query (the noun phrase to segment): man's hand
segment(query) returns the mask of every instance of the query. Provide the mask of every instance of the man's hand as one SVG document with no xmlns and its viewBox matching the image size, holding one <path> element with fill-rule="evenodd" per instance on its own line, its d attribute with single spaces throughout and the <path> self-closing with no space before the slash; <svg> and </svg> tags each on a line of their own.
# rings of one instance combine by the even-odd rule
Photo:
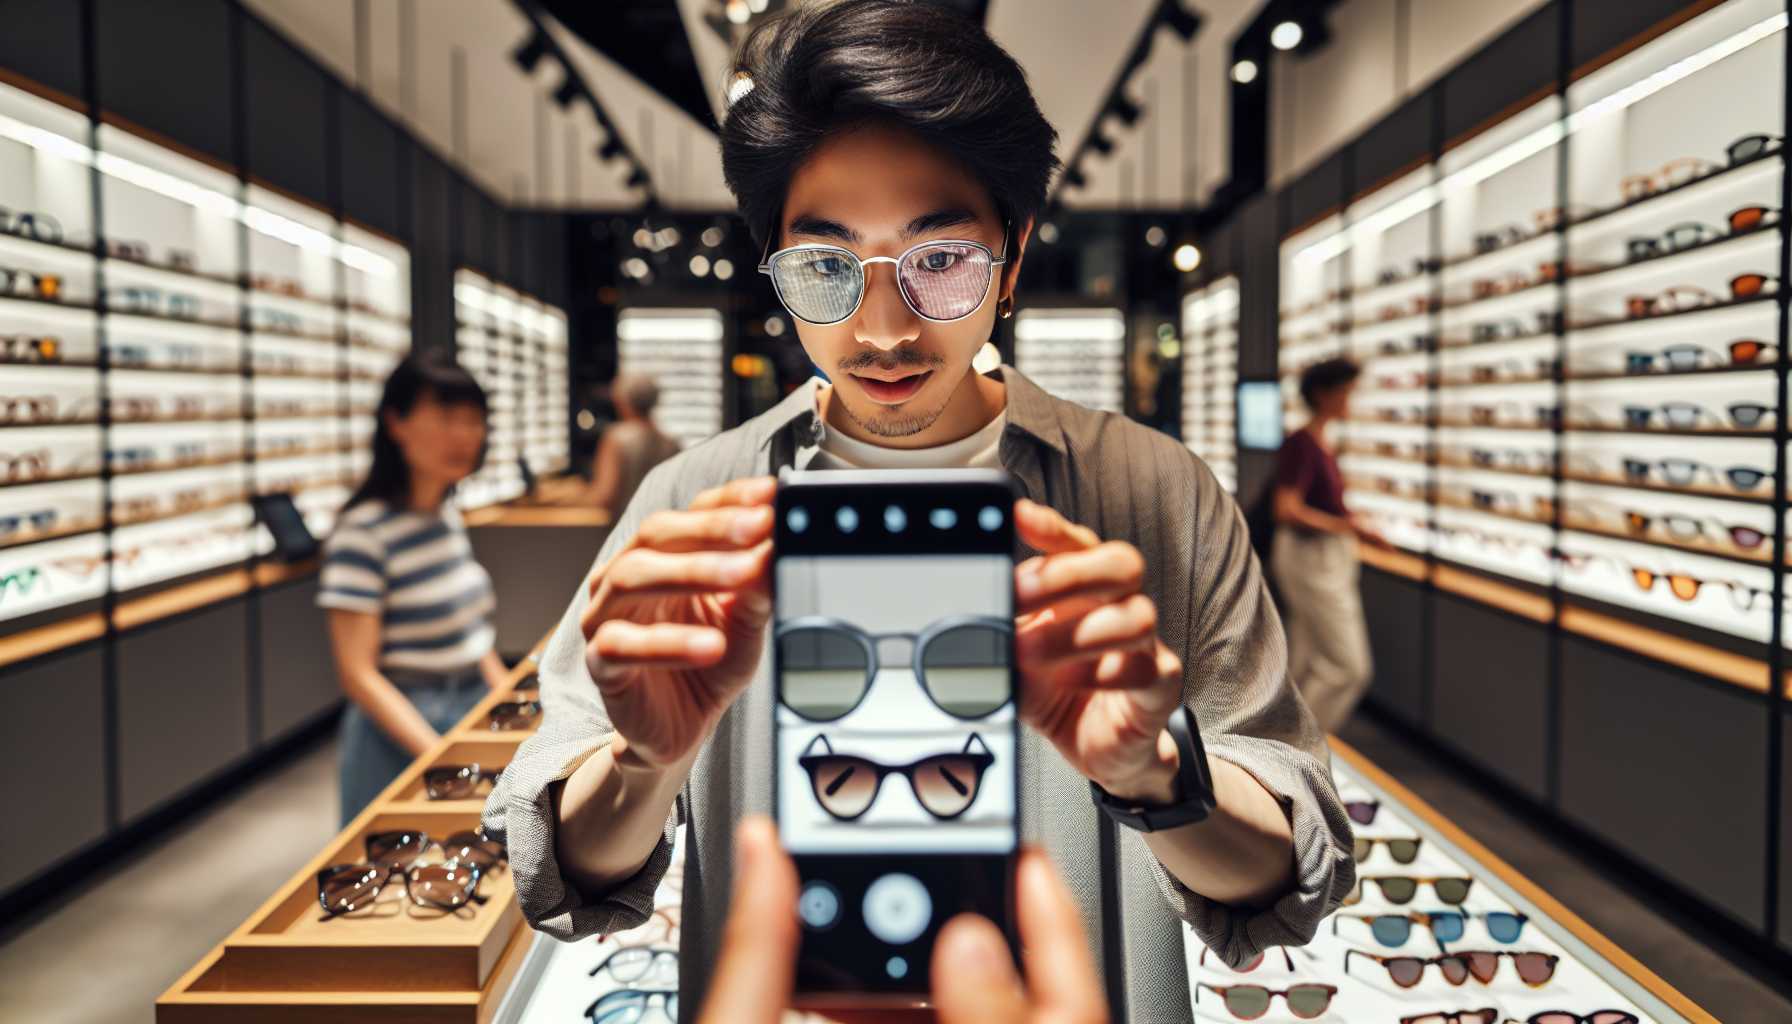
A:
<svg viewBox="0 0 1792 1024">
<path fill-rule="evenodd" d="M 1019 857 L 1016 901 L 1028 983 L 1024 991 L 1013 967 L 1005 938 L 990 921 L 974 915 L 959 915 L 946 924 L 936 939 L 932 961 L 933 999 L 940 1024 L 1092 1024 L 1107 1021 L 1101 990 L 1074 901 L 1042 851 L 1028 847 Z M 780 847 L 772 824 L 764 818 L 747 818 L 737 829 L 732 903 L 715 974 L 699 1020 L 704 1024 L 771 1024 L 785 1019 L 792 993 L 800 930 L 795 911 L 799 887 L 794 864 Z M 854 1019 L 895 1018 L 911 1011 L 854 1015 Z"/>
<path fill-rule="evenodd" d="M 629 756 L 652 768 L 673 765 L 695 752 L 726 708 L 748 685 L 764 644 L 764 631 L 771 612 L 769 573 L 775 478 L 761 477 L 736 480 L 698 495 L 688 510 L 663 510 L 648 516 L 627 545 L 588 579 L 590 601 L 581 619 L 588 665 L 617 734 L 614 749 L 618 758 Z"/>
<path fill-rule="evenodd" d="M 1179 658 L 1158 639 L 1156 605 L 1140 591 L 1145 563 L 1137 548 L 1120 541 L 1101 542 L 1089 528 L 1070 522 L 1049 507 L 1023 499 L 1015 504 L 1015 521 L 1021 540 L 1043 553 L 1016 566 L 1016 655 L 1021 678 L 1020 711 L 1022 718 L 1052 742 L 1073 767 L 1117 797 L 1161 804 L 1173 803 L 1179 759 L 1175 743 L 1165 727 L 1182 696 L 1182 666 Z"/>
</svg>

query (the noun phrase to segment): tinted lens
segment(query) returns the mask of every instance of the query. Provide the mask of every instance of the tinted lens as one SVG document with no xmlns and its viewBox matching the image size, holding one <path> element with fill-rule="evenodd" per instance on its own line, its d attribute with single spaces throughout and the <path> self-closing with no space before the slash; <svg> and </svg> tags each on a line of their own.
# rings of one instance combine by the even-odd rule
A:
<svg viewBox="0 0 1792 1024">
<path fill-rule="evenodd" d="M 505 859 L 506 851 L 503 844 L 468 829 L 449 836 L 443 843 L 447 857 L 475 865 L 483 870 L 491 868 Z"/>
<path fill-rule="evenodd" d="M 1746 526 L 1734 525 L 1727 528 L 1733 544 L 1744 549 L 1754 549 L 1763 543 L 1765 536 L 1762 531 Z"/>
<path fill-rule="evenodd" d="M 1765 286 L 1767 279 L 1765 275 L 1757 273 L 1738 275 L 1730 282 L 1733 297 L 1737 299 L 1751 298 L 1761 294 Z"/>
<path fill-rule="evenodd" d="M 836 755 L 822 755 L 803 759 L 803 765 L 811 777 L 812 787 L 818 802 L 830 815 L 843 820 L 851 820 L 863 815 L 870 806 L 878 790 L 879 774 L 875 767 L 863 759 Z"/>
<path fill-rule="evenodd" d="M 382 866 L 407 866 L 421 856 L 429 846 L 430 840 L 426 832 L 394 831 L 369 835 L 364 845 L 369 861 Z"/>
<path fill-rule="evenodd" d="M 1737 364 L 1749 364 L 1755 362 L 1767 347 L 1764 342 L 1757 340 L 1739 340 L 1729 344 L 1729 353 L 1732 361 Z"/>
<path fill-rule="evenodd" d="M 493 707 L 491 714 L 492 729 L 501 731 L 518 730 L 528 728 L 532 725 L 540 710 L 540 705 L 533 701 L 501 703 Z"/>
<path fill-rule="evenodd" d="M 1626 477 L 1634 481 L 1646 480 L 1649 470 L 1649 463 L 1642 460 L 1625 458 L 1622 463 Z"/>
<path fill-rule="evenodd" d="M 1632 510 L 1626 510 L 1624 514 L 1627 527 L 1631 532 L 1641 533 L 1648 529 L 1652 521 L 1651 516 Z"/>
<path fill-rule="evenodd" d="M 1705 350 L 1695 345 L 1676 345 L 1663 350 L 1662 354 L 1672 369 L 1682 371 L 1696 369 L 1701 363 L 1705 355 Z"/>
<path fill-rule="evenodd" d="M 1389 960 L 1386 964 L 1391 980 L 1401 987 L 1411 987 L 1417 984 L 1423 972 L 1424 961 L 1409 957 L 1397 957 Z"/>
<path fill-rule="evenodd" d="M 1414 879 L 1401 877 L 1389 877 L 1376 880 L 1385 898 L 1396 904 L 1405 904 L 1411 901 L 1416 893 L 1417 883 Z"/>
<path fill-rule="evenodd" d="M 1396 862 L 1404 864 L 1410 864 L 1416 859 L 1421 843 L 1419 839 L 1396 839 L 1385 841 L 1384 846 Z"/>
<path fill-rule="evenodd" d="M 1521 980 L 1531 985 L 1540 985 L 1549 981 L 1553 977 L 1558 959 L 1550 954 L 1528 952 L 1513 954 L 1513 959 Z"/>
<path fill-rule="evenodd" d="M 1636 406 L 1626 406 L 1623 411 L 1628 426 L 1632 428 L 1643 428 L 1648 426 L 1653 412 L 1651 408 Z"/>
<path fill-rule="evenodd" d="M 1441 942 L 1452 942 L 1461 939 L 1464 933 L 1465 921 L 1464 916 L 1458 913 L 1446 912 L 1438 912 L 1430 915 L 1431 926 L 1434 936 Z"/>
<path fill-rule="evenodd" d="M 965 812 L 977 797 L 983 772 L 990 762 L 989 755 L 961 754 L 928 758 L 916 766 L 911 777 L 917 799 L 930 814 L 943 819 L 953 818 Z"/>
<path fill-rule="evenodd" d="M 922 315 L 937 320 L 957 319 L 975 310 L 984 300 L 991 278 L 992 256 L 979 246 L 957 243 L 936 243 L 916 249 L 898 266 L 899 279 L 909 299 Z"/>
<path fill-rule="evenodd" d="M 1664 404 L 1662 410 L 1664 417 L 1670 426 L 1677 429 L 1689 429 L 1696 426 L 1699 422 L 1701 410 L 1699 406 L 1688 403 L 1673 402 Z"/>
<path fill-rule="evenodd" d="M 1459 955 L 1466 961 L 1467 969 L 1483 984 L 1490 983 L 1497 972 L 1499 963 L 1499 955 L 1493 952 L 1481 951 L 1471 951 Z"/>
<path fill-rule="evenodd" d="M 1600 1010 L 1586 1018 L 1589 1024 L 1638 1024 L 1638 1017 L 1626 1011 L 1616 1010 Z"/>
<path fill-rule="evenodd" d="M 1329 1006 L 1332 998 L 1332 993 L 1329 988 L 1319 985 L 1294 985 L 1284 994 L 1291 1013 L 1299 1019 L 1312 1019 L 1321 1016 Z"/>
<path fill-rule="evenodd" d="M 370 903 L 390 876 L 390 869 L 378 866 L 362 865 L 349 865 L 333 869 L 319 879 L 320 900 L 327 912 L 332 914 L 347 913 Z"/>
<path fill-rule="evenodd" d="M 1437 962 L 1439 969 L 1446 981 L 1453 985 L 1460 985 L 1466 981 L 1469 971 L 1468 965 L 1463 957 L 1458 955 L 1450 955 L 1437 958 Z"/>
<path fill-rule="evenodd" d="M 1411 922 L 1407 917 L 1398 915 L 1380 915 L 1371 920 L 1371 931 L 1376 940 L 1385 946 L 1396 947 L 1403 946 L 1410 936 Z"/>
<path fill-rule="evenodd" d="M 970 719 L 986 716 L 1009 702 L 1011 695 L 1010 661 L 1011 633 L 992 625 L 967 625 L 948 629 L 929 638 L 920 654 L 923 679 L 929 693 L 940 707 L 956 717 Z"/>
<path fill-rule="evenodd" d="M 817 324 L 831 324 L 843 320 L 852 313 L 858 304 L 864 284 L 861 267 L 853 256 L 842 251 L 819 249 L 791 251 L 773 259 L 771 269 L 777 291 L 788 309 L 800 319 Z"/>
<path fill-rule="evenodd" d="M 1528 1024 L 1581 1024 L 1582 1020 L 1578 1015 L 1564 1011 L 1548 1011 L 1533 1015 L 1528 1020 Z"/>
<path fill-rule="evenodd" d="M 1761 225 L 1765 218 L 1767 210 L 1765 206 L 1748 206 L 1731 212 L 1729 223 L 1732 232 L 1741 232 L 1751 230 Z"/>
<path fill-rule="evenodd" d="M 1733 421 L 1741 428 L 1752 428 L 1759 425 L 1768 412 L 1768 407 L 1759 403 L 1733 403 L 1728 409 Z"/>
<path fill-rule="evenodd" d="M 1260 986 L 1233 986 L 1224 992 L 1224 1002 L 1229 1012 L 1241 1019 L 1255 1019 L 1262 1016 L 1267 1012 L 1270 1001 L 1270 991 Z"/>
<path fill-rule="evenodd" d="M 784 704 L 810 720 L 831 721 L 842 717 L 858 705 L 868 688 L 869 662 L 866 648 L 850 635 L 831 629 L 797 629 L 779 636 L 781 698 Z"/>
<path fill-rule="evenodd" d="M 1374 841 L 1360 836 L 1354 836 L 1353 841 L 1353 857 L 1356 862 L 1360 863 L 1366 860 L 1373 850 Z"/>
<path fill-rule="evenodd" d="M 1684 574 L 1674 574 L 1667 577 L 1672 591 L 1676 597 L 1683 601 L 1693 601 L 1702 585 L 1702 581 Z"/>
<path fill-rule="evenodd" d="M 426 794 L 430 799 L 460 799 L 469 796 L 474 790 L 477 780 L 468 767 L 460 766 L 446 766 L 427 770 L 424 774 Z"/>
<path fill-rule="evenodd" d="M 1766 150 L 1768 139 L 1766 135 L 1750 135 L 1742 138 L 1731 144 L 1727 151 L 1728 158 L 1731 163 L 1737 163 L 1760 156 Z"/>
<path fill-rule="evenodd" d="M 1518 915 L 1506 912 L 1490 912 L 1485 915 L 1485 924 L 1490 936 L 1497 941 L 1504 943 L 1516 942 L 1521 932 L 1526 919 Z"/>
<path fill-rule="evenodd" d="M 1356 823 L 1366 825 L 1373 823 L 1380 805 L 1375 801 L 1347 801 L 1345 805 L 1348 817 Z"/>
<path fill-rule="evenodd" d="M 1747 467 L 1732 467 L 1726 470 L 1726 475 L 1733 487 L 1744 490 L 1751 490 L 1760 485 L 1766 477 L 1766 472 Z"/>
<path fill-rule="evenodd" d="M 468 902 L 477 886 L 478 870 L 463 864 L 448 863 L 431 865 L 415 868 L 410 872 L 408 893 L 417 904 L 446 909 L 456 908 Z"/>
<path fill-rule="evenodd" d="M 620 990 L 603 995 L 589 1010 L 589 1018 L 597 1024 L 633 1024 L 642 1019 L 647 1005 L 648 994 L 634 990 Z"/>
<path fill-rule="evenodd" d="M 1472 879 L 1466 878 L 1447 878 L 1439 879 L 1434 882 L 1434 890 L 1441 901 L 1451 905 L 1459 905 L 1465 900 L 1472 884 Z"/>
</svg>

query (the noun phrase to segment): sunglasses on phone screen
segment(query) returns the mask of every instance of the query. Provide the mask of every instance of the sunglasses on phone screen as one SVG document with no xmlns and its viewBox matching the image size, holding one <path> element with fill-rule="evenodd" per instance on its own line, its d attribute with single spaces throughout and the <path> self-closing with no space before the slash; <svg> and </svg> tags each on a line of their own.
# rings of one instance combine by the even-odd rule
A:
<svg viewBox="0 0 1792 1024">
<path fill-rule="evenodd" d="M 834 721 L 853 711 L 865 698 L 880 668 L 878 648 L 883 641 L 906 641 L 912 646 L 910 668 L 930 701 L 954 718 L 969 720 L 986 717 L 1011 701 L 1009 660 L 1013 631 L 1012 621 L 992 616 L 954 616 L 939 620 L 920 632 L 868 633 L 849 622 L 824 616 L 803 616 L 780 623 L 775 631 L 780 671 L 780 703 L 808 721 Z"/>
<path fill-rule="evenodd" d="M 816 800 L 829 815 L 840 821 L 854 821 L 865 814 L 876 799 L 886 775 L 904 775 L 921 807 L 937 820 L 952 820 L 967 811 L 978 795 L 983 776 L 995 759 L 979 734 L 971 734 L 960 753 L 934 755 L 903 765 L 887 766 L 864 757 L 835 754 L 825 735 L 815 735 L 797 762 L 809 775 Z"/>
</svg>

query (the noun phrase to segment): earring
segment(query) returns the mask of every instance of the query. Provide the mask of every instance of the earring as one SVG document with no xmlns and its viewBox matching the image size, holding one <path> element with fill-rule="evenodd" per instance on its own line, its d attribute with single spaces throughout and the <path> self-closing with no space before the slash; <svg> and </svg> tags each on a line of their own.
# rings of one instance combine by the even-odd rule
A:
<svg viewBox="0 0 1792 1024">
<path fill-rule="evenodd" d="M 1004 319 L 1011 318 L 1014 312 L 1014 299 L 1011 293 L 1010 295 L 999 300 L 998 299 L 997 310 L 999 318 Z"/>
</svg>

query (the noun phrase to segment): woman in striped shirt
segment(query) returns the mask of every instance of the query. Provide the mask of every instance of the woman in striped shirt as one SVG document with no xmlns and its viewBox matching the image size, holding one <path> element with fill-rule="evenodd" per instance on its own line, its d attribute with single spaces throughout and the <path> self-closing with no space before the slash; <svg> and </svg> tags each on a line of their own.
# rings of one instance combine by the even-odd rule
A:
<svg viewBox="0 0 1792 1024">
<path fill-rule="evenodd" d="M 326 544 L 318 604 L 328 610 L 334 659 L 349 705 L 340 728 L 340 812 L 346 824 L 503 676 L 504 668 L 494 649 L 493 594 L 489 576 L 473 558 L 462 520 L 449 501 L 455 485 L 481 466 L 487 435 L 487 399 L 477 380 L 453 361 L 415 355 L 402 361 L 387 379 L 377 413 L 372 462 L 367 478 L 350 498 Z"/>
</svg>

